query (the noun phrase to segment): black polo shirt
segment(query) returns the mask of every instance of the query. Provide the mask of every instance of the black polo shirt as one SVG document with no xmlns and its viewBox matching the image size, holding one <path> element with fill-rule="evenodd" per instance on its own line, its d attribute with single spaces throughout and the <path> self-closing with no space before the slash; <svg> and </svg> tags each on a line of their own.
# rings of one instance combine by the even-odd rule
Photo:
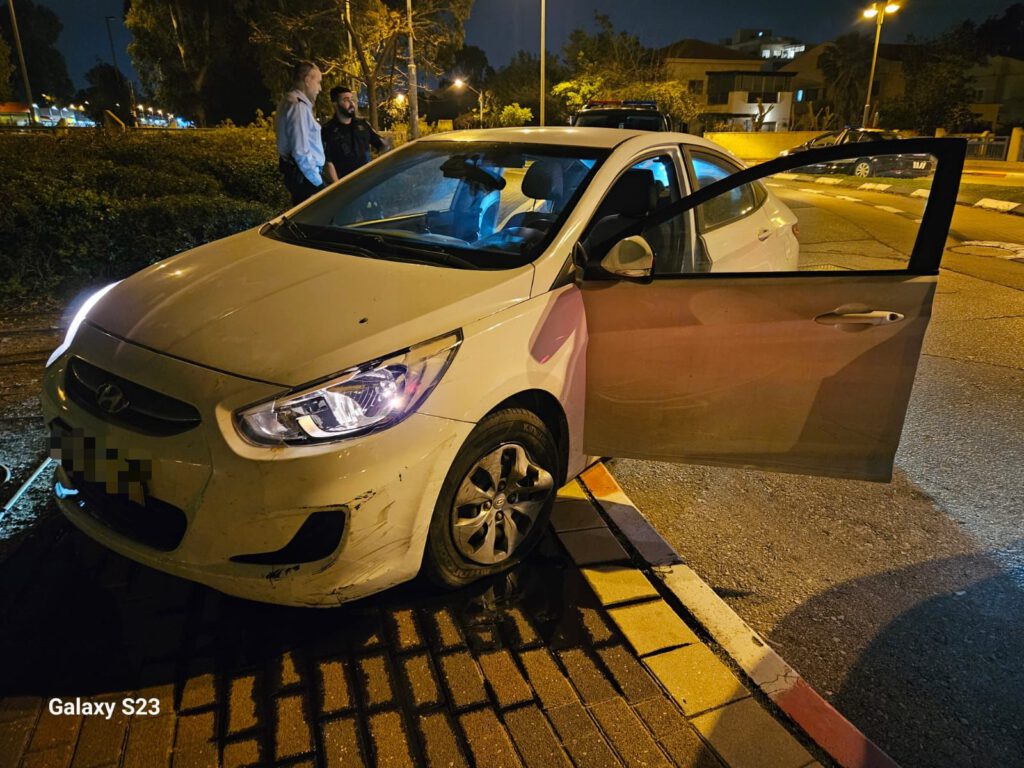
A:
<svg viewBox="0 0 1024 768">
<path fill-rule="evenodd" d="M 347 125 L 342 123 L 336 115 L 324 125 L 321 132 L 325 155 L 325 162 L 332 163 L 339 178 L 343 177 L 371 161 L 370 147 L 380 150 L 384 148 L 383 140 L 372 128 L 367 121 L 357 117 L 352 119 Z"/>
</svg>

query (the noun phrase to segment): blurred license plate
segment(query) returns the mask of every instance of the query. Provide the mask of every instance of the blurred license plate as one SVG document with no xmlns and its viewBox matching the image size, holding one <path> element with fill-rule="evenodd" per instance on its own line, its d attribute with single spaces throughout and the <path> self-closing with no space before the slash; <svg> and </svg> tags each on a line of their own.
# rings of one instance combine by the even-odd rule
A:
<svg viewBox="0 0 1024 768">
<path fill-rule="evenodd" d="M 146 497 L 146 487 L 152 475 L 152 462 L 148 459 L 130 458 L 125 451 L 105 445 L 102 439 L 86 435 L 83 430 L 55 422 L 51 427 L 50 456 L 60 463 L 73 482 L 84 482 L 102 485 L 107 494 L 126 496 L 132 502 L 143 505 Z"/>
<path fill-rule="evenodd" d="M 913 169 L 923 169 L 927 167 L 927 161 L 913 161 Z"/>
</svg>

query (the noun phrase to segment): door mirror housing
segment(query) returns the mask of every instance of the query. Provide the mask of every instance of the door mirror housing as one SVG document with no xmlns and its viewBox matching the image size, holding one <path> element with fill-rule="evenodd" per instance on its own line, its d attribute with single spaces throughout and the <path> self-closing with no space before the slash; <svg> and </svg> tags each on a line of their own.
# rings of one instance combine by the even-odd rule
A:
<svg viewBox="0 0 1024 768">
<path fill-rule="evenodd" d="M 654 265 L 654 253 L 648 242 L 642 236 L 635 235 L 624 238 L 611 247 L 600 263 L 602 269 L 618 278 L 626 280 L 647 281 L 652 277 Z"/>
</svg>

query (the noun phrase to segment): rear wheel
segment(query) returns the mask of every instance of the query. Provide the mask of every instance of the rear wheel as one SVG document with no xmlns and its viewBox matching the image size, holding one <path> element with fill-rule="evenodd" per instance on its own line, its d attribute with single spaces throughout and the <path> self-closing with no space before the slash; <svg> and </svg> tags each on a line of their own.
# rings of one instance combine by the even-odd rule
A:
<svg viewBox="0 0 1024 768">
<path fill-rule="evenodd" d="M 866 159 L 858 159 L 854 165 L 854 175 L 863 178 L 868 177 L 872 175 L 872 166 L 870 161 Z"/>
<path fill-rule="evenodd" d="M 508 409 L 492 414 L 481 421 L 469 436 L 454 461 L 442 486 L 430 526 L 424 564 L 425 573 L 435 583 L 448 587 L 462 586 L 482 577 L 506 570 L 522 560 L 537 543 L 548 521 L 557 489 L 559 462 L 557 446 L 545 424 L 532 412 L 521 409 Z"/>
</svg>

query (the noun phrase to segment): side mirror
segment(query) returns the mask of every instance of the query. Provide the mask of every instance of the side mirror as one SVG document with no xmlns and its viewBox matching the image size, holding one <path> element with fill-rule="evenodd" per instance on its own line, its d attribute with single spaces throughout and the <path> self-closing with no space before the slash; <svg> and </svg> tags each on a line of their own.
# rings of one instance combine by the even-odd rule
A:
<svg viewBox="0 0 1024 768">
<path fill-rule="evenodd" d="M 648 242 L 642 236 L 634 235 L 626 238 L 616 243 L 601 260 L 600 265 L 605 271 L 620 278 L 627 279 L 648 279 L 652 276 L 654 265 L 654 254 Z"/>
</svg>

